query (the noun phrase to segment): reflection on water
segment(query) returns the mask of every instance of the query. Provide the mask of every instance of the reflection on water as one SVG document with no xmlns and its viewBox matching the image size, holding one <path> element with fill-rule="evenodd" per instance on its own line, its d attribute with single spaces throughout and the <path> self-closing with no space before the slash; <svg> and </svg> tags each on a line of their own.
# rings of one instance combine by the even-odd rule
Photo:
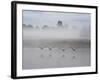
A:
<svg viewBox="0 0 100 80">
<path fill-rule="evenodd" d="M 73 51 L 72 48 L 66 48 L 65 51 L 60 50 L 62 49 L 56 48 L 52 48 L 52 50 L 50 50 L 47 48 L 43 48 L 43 50 L 39 48 L 23 48 L 23 69 L 34 69 L 49 68 L 54 68 L 69 67 L 79 67 L 84 66 L 82 67 L 86 66 L 90 66 L 90 48 L 79 48 L 75 50 L 77 51 Z"/>
<path fill-rule="evenodd" d="M 38 30 L 31 28 L 23 28 L 23 51 L 22 64 L 23 69 L 33 69 L 48 68 L 52 68 L 69 67 L 73 67 L 86 66 L 90 66 L 90 36 L 88 34 L 84 36 L 81 32 L 77 30 L 72 29 L 67 30 L 63 29 L 54 29 Z M 81 35 L 79 34 L 81 33 Z"/>
</svg>

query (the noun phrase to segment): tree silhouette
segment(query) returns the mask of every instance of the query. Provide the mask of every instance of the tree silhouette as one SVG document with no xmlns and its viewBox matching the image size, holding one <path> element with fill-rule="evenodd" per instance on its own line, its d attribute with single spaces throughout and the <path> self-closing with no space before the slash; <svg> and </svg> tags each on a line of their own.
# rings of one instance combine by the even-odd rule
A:
<svg viewBox="0 0 100 80">
<path fill-rule="evenodd" d="M 34 27 L 37 29 L 39 29 L 39 26 Z"/>
<path fill-rule="evenodd" d="M 26 26 L 29 28 L 33 28 L 34 27 L 30 24 Z"/>
<path fill-rule="evenodd" d="M 59 27 L 62 27 L 63 25 L 62 21 L 59 20 L 57 23 L 58 28 Z"/>
<path fill-rule="evenodd" d="M 44 29 L 48 29 L 49 28 L 48 25 L 45 25 L 41 28 Z"/>
<path fill-rule="evenodd" d="M 23 27 L 26 27 L 26 24 L 22 24 Z"/>
</svg>

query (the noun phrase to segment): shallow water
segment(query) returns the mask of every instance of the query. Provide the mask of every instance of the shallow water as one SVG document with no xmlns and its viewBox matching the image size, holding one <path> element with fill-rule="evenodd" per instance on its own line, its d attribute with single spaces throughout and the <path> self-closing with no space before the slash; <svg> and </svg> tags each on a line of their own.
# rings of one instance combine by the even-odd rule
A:
<svg viewBox="0 0 100 80">
<path fill-rule="evenodd" d="M 47 31 L 42 34 L 41 33 L 43 32 L 29 30 L 27 33 L 27 30 L 23 32 L 23 45 L 22 62 L 22 68 L 25 69 L 33 69 L 50 68 L 55 68 L 72 67 L 77 67 L 90 66 L 91 63 L 90 58 L 91 60 L 90 56 L 91 56 L 90 52 L 91 46 L 90 48 L 91 44 L 89 38 L 85 37 L 85 38 L 81 36 L 79 36 L 79 33 L 75 32 L 74 32 L 75 34 L 71 33 L 73 34 L 68 34 L 68 31 L 67 34 L 65 30 L 64 34 L 62 30 L 59 35 L 59 31 L 58 31 L 54 33 L 54 30 L 52 34 Z M 65 35 L 66 33 L 66 37 Z M 36 34 L 37 33 L 39 34 Z M 47 33 L 49 34 L 46 34 Z"/>
<path fill-rule="evenodd" d="M 67 48 L 63 51 L 62 49 L 56 48 L 52 48 L 50 51 L 49 48 L 42 48 L 44 49 L 38 48 L 23 48 L 23 59 L 22 57 L 23 65 L 23 69 L 33 69 L 48 68 L 53 68 L 68 67 L 75 67 L 86 66 L 90 66 L 90 48 L 81 48 L 75 49 L 75 50 L 74 52 L 72 48 Z"/>
</svg>

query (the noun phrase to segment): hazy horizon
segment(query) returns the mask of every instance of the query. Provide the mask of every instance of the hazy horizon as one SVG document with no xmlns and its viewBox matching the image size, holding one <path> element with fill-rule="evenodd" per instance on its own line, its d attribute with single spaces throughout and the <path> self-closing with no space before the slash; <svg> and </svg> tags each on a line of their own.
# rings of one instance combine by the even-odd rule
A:
<svg viewBox="0 0 100 80">
<path fill-rule="evenodd" d="M 91 47 L 91 39 L 90 35 L 91 29 L 91 15 L 87 13 L 71 13 L 55 12 L 37 11 L 31 11 L 23 10 L 23 24 L 26 24 L 22 26 L 23 28 L 23 39 L 22 43 L 23 47 L 22 62 L 22 68 L 25 69 L 38 69 L 51 68 L 55 68 L 72 67 L 77 67 L 90 66 L 91 64 L 91 51 L 90 53 Z M 56 28 L 51 28 L 51 27 L 55 27 Z M 58 22 L 60 22 L 59 24 L 58 26 Z M 36 27 L 37 25 L 38 27 L 38 28 Z M 33 25 L 33 29 L 32 27 Z"/>
<path fill-rule="evenodd" d="M 29 24 L 33 26 L 37 26 L 42 27 L 43 25 L 56 26 L 58 20 L 61 20 L 62 21 L 64 26 L 68 25 L 75 26 L 79 26 L 80 25 L 82 27 L 86 26 L 90 26 L 91 19 L 91 15 L 88 13 L 79 13 L 65 12 L 54 12 L 40 11 L 33 11 L 35 10 L 31 11 L 33 10 L 27 11 L 28 10 L 23 10 L 23 24 L 29 25 Z"/>
</svg>

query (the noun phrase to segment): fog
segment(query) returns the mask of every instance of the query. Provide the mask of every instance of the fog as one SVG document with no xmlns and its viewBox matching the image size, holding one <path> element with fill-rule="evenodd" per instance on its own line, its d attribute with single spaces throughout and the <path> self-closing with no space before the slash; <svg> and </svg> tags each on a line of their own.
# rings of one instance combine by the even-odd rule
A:
<svg viewBox="0 0 100 80">
<path fill-rule="evenodd" d="M 23 44 L 22 64 L 23 65 L 22 68 L 25 69 L 38 69 L 49 68 L 53 68 L 72 67 L 79 67 L 90 66 L 91 60 L 90 62 L 91 57 L 90 59 L 91 53 L 90 55 L 91 43 L 91 31 L 90 18 L 91 18 L 90 14 L 86 13 L 70 13 L 56 12 L 52 12 L 34 11 L 30 11 L 24 10 L 23 13 L 23 36 L 22 34 L 23 38 L 22 42 Z"/>
<path fill-rule="evenodd" d="M 33 32 L 32 30 L 32 34 L 30 30 L 29 32 L 31 33 L 27 33 L 29 31 L 26 31 L 26 36 L 28 34 L 32 35 L 30 34 L 35 35 L 33 34 L 38 35 L 36 36 L 40 38 L 41 37 L 49 38 L 46 36 L 52 37 L 50 36 L 57 38 L 59 37 L 57 35 L 67 38 L 72 39 L 77 38 L 77 39 L 81 38 L 80 39 L 84 38 L 85 39 L 89 39 L 90 37 L 90 31 L 91 27 L 90 29 L 91 24 L 90 26 L 91 22 L 90 22 L 91 17 L 89 13 L 71 13 L 55 12 L 51 12 L 35 11 L 30 11 L 24 10 L 23 13 L 23 24 L 28 25 L 32 25 L 33 28 L 35 28 L 38 26 L 39 30 L 40 29 L 45 25 L 46 25 L 50 28 L 53 28 L 53 30 L 41 31 L 43 30 L 39 31 L 35 31 L 35 29 L 34 30 Z M 61 29 L 54 29 L 59 27 L 58 26 L 57 23 L 59 20 L 63 22 L 62 23 L 63 30 Z M 41 36 L 40 34 L 42 33 L 43 35 Z"/>
</svg>

